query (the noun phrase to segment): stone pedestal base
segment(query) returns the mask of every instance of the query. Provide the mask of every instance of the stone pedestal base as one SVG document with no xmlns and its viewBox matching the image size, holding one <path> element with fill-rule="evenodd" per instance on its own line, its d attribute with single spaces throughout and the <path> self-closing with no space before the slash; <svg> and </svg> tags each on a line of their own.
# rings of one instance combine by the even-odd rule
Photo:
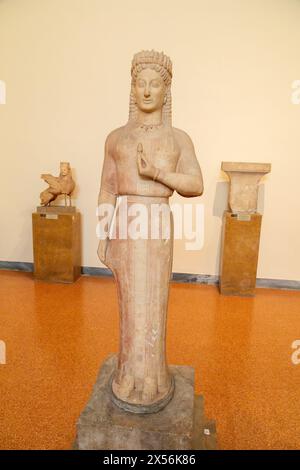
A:
<svg viewBox="0 0 300 470">
<path fill-rule="evenodd" d="M 248 214 L 242 213 L 238 214 L 234 214 L 230 212 L 224 212 L 223 225 L 220 282 L 220 290 L 221 294 L 230 295 L 251 296 L 255 295 L 256 278 L 259 247 L 262 214 Z"/>
<path fill-rule="evenodd" d="M 194 369 L 186 366 L 171 366 L 170 370 L 174 377 L 175 389 L 173 398 L 164 409 L 156 413 L 145 415 L 139 415 L 127 412 L 122 410 L 111 401 L 110 379 L 116 367 L 116 355 L 109 357 L 103 364 L 98 377 L 90 400 L 81 414 L 77 424 L 77 435 L 75 447 L 80 450 L 151 450 L 212 449 L 216 448 L 216 434 L 214 422 L 210 422 L 205 419 L 203 409 L 203 398 L 200 396 L 194 397 Z"/>
<path fill-rule="evenodd" d="M 32 214 L 33 238 L 34 264 L 34 275 L 36 279 L 54 282 L 74 282 L 81 274 L 81 240 L 80 215 L 74 207 L 59 207 L 51 206 L 49 207 L 38 207 L 37 212 Z"/>
</svg>

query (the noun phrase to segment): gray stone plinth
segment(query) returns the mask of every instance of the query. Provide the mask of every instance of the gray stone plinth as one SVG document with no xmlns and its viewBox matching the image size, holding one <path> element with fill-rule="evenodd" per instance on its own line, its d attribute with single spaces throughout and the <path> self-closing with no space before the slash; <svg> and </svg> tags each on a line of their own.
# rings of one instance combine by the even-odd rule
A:
<svg viewBox="0 0 300 470">
<path fill-rule="evenodd" d="M 72 213 L 76 213 L 76 207 L 72 206 L 38 206 L 37 209 L 37 213 L 44 214 L 59 214 Z"/>
<path fill-rule="evenodd" d="M 170 366 L 170 370 L 174 377 L 175 389 L 173 398 L 164 409 L 156 413 L 145 415 L 139 415 L 127 412 L 122 410 L 111 401 L 110 379 L 116 367 L 116 355 L 109 357 L 103 364 L 93 390 L 92 396 L 79 418 L 77 425 L 77 436 L 74 448 L 81 450 L 153 450 L 208 449 L 216 447 L 214 422 L 209 422 L 204 418 L 202 397 L 194 397 L 194 371 L 192 367 L 182 366 Z"/>
</svg>

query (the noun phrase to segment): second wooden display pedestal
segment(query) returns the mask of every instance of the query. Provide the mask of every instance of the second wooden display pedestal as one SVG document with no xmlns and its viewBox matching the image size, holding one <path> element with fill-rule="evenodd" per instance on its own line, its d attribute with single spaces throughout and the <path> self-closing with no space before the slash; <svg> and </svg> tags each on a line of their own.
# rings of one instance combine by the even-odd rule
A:
<svg viewBox="0 0 300 470">
<path fill-rule="evenodd" d="M 38 207 L 37 212 L 32 214 L 33 232 L 34 270 L 34 275 L 36 279 L 55 282 L 62 282 L 69 283 L 73 282 L 80 276 L 81 268 L 80 215 L 74 207 L 57 207 Z"/>
<path fill-rule="evenodd" d="M 255 295 L 256 278 L 259 248 L 261 223 L 262 215 L 257 213 L 253 214 L 236 214 L 226 211 L 223 218 L 223 229 L 221 253 L 220 294 L 230 295 L 253 296 Z"/>
</svg>

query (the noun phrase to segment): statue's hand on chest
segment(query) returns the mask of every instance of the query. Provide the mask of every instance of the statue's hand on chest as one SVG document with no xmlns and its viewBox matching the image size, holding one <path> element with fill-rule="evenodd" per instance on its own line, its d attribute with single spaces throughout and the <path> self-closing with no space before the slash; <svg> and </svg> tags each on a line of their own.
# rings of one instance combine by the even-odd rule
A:
<svg viewBox="0 0 300 470">
<path fill-rule="evenodd" d="M 168 138 L 162 139 L 155 139 L 147 141 L 141 138 L 131 139 L 125 143 L 124 141 L 118 148 L 119 157 L 123 162 L 129 164 L 129 166 L 137 168 L 140 175 L 146 177 L 153 179 L 156 169 L 164 170 L 168 172 L 175 172 L 180 153 L 180 149 L 178 148 L 174 139 L 168 136 Z"/>
<path fill-rule="evenodd" d="M 127 136 L 127 138 L 119 140 L 115 153 L 118 166 L 130 172 L 135 170 L 138 174 L 144 178 L 154 179 L 159 170 L 163 170 L 167 172 L 175 172 L 180 152 L 176 145 L 176 143 L 172 136 L 167 136 L 167 138 L 146 140 L 137 136 Z"/>
<path fill-rule="evenodd" d="M 141 176 L 147 177 L 152 179 L 155 180 L 159 170 L 158 169 L 150 160 L 145 154 L 144 152 L 142 143 L 139 143 L 137 147 L 137 163 L 138 171 Z"/>
<path fill-rule="evenodd" d="M 156 148 L 155 151 L 148 152 L 144 149 L 143 145 L 140 141 L 137 146 L 137 163 L 139 174 L 155 180 L 159 170 L 164 170 L 168 172 L 175 172 L 179 156 L 179 151 L 173 146 Z"/>
</svg>

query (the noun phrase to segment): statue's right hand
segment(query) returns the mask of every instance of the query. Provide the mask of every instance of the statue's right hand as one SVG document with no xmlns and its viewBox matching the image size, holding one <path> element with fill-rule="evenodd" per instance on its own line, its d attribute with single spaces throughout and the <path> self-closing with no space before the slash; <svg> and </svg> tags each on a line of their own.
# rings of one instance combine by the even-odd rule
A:
<svg viewBox="0 0 300 470">
<path fill-rule="evenodd" d="M 104 239 L 99 241 L 99 244 L 97 252 L 98 256 L 100 260 L 103 264 L 106 264 L 106 254 L 108 242 L 108 239 Z"/>
</svg>

